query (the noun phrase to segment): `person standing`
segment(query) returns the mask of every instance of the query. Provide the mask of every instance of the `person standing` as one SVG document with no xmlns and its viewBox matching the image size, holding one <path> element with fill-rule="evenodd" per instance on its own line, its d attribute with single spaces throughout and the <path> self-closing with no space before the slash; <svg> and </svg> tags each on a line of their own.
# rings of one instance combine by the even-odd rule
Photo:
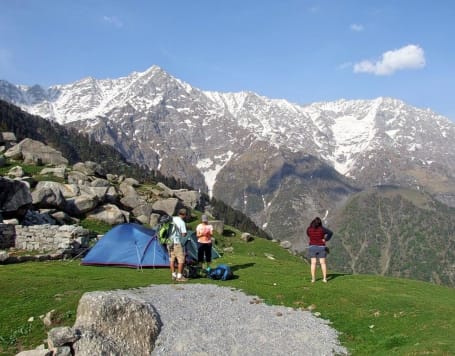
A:
<svg viewBox="0 0 455 356">
<path fill-rule="evenodd" d="M 188 280 L 182 275 L 185 261 L 184 243 L 184 239 L 187 233 L 186 224 L 184 220 L 186 217 L 186 209 L 180 209 L 177 216 L 172 217 L 173 224 L 173 228 L 170 234 L 170 246 L 168 246 L 169 250 L 170 267 L 172 275 L 172 279 L 178 282 L 184 282 Z M 177 260 L 177 271 L 175 271 L 175 260 Z"/>
<path fill-rule="evenodd" d="M 311 282 L 314 283 L 316 279 L 315 280 L 317 260 L 319 259 L 323 276 L 323 282 L 326 283 L 327 281 L 327 275 L 326 256 L 327 252 L 326 245 L 326 241 L 330 240 L 333 234 L 333 232 L 327 228 L 323 227 L 321 219 L 318 217 L 312 220 L 312 221 L 308 227 L 306 232 L 309 239 L 309 254 L 311 261 L 311 275 L 312 279 Z"/>
<path fill-rule="evenodd" d="M 202 215 L 201 219 L 201 223 L 197 225 L 196 231 L 196 235 L 198 239 L 198 263 L 202 266 L 205 256 L 206 268 L 210 267 L 212 256 L 212 246 L 213 226 L 208 223 L 208 219 L 207 215 Z"/>
</svg>

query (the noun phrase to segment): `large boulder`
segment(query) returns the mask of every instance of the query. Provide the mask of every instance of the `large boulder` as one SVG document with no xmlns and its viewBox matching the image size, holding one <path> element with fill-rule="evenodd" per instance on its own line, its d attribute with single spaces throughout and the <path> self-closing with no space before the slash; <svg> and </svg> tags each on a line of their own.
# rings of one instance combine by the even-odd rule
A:
<svg viewBox="0 0 455 356">
<path fill-rule="evenodd" d="M 111 225 L 115 225 L 127 222 L 129 221 L 129 213 L 120 209 L 116 205 L 110 204 L 106 204 L 99 207 L 92 211 L 87 214 L 87 218 L 102 221 L 107 223 Z"/>
<path fill-rule="evenodd" d="M 200 199 L 200 195 L 199 191 L 182 189 L 183 190 L 175 190 L 173 191 L 175 196 L 181 200 L 185 206 L 192 208 L 190 209 L 195 209 L 199 203 Z"/>
<path fill-rule="evenodd" d="M 89 177 L 85 174 L 81 172 L 77 171 L 69 171 L 67 175 L 67 179 L 68 183 L 73 184 L 77 184 L 79 185 L 90 182 L 89 181 Z"/>
<path fill-rule="evenodd" d="M 74 329 L 79 330 L 81 337 L 73 345 L 74 353 L 80 356 L 91 355 L 150 355 L 154 348 L 154 344 L 160 329 L 160 323 L 159 318 L 152 305 L 127 291 L 109 291 L 107 292 L 90 292 L 83 295 L 79 302 Z"/>
<path fill-rule="evenodd" d="M 164 199 L 154 202 L 152 206 L 154 211 L 164 212 L 168 215 L 172 216 L 176 212 L 177 208 L 179 205 L 179 200 L 176 198 L 167 198 L 169 199 Z"/>
<path fill-rule="evenodd" d="M 137 192 L 134 187 L 139 185 L 138 181 L 131 178 L 127 178 L 119 185 L 119 189 L 123 196 L 120 201 L 123 206 L 128 209 L 134 209 L 139 206 L 145 203 L 145 201 Z"/>
<path fill-rule="evenodd" d="M 40 181 L 35 188 L 32 194 L 33 202 L 34 205 L 39 208 L 53 208 L 62 209 L 66 206 L 66 201 L 63 192 L 66 191 L 66 186 L 60 183 L 51 181 Z"/>
<path fill-rule="evenodd" d="M 12 132 L 0 132 L 0 146 L 2 146 L 6 148 L 7 149 L 17 144 L 17 140 L 15 134 Z"/>
<path fill-rule="evenodd" d="M 79 162 L 73 165 L 73 170 L 76 171 L 80 172 L 88 176 L 105 176 L 105 172 L 101 165 L 95 162 L 89 161 L 85 161 L 87 162 Z"/>
<path fill-rule="evenodd" d="M 94 209 L 98 205 L 99 201 L 97 197 L 86 195 L 82 195 L 67 199 L 65 206 L 63 210 L 70 215 L 77 217 L 82 215 Z"/>
<path fill-rule="evenodd" d="M 23 182 L 15 180 L 12 180 L 8 178 L 0 177 L 0 212 L 5 218 L 9 218 L 9 216 L 13 216 L 17 213 L 21 218 L 32 204 L 32 196 L 29 188 L 27 184 Z"/>
<path fill-rule="evenodd" d="M 62 156 L 61 152 L 58 151 L 49 146 L 46 145 L 41 142 L 26 138 L 16 145 L 12 147 L 4 153 L 5 157 L 17 160 L 22 160 L 28 164 L 47 164 L 56 166 L 61 165 L 68 165 L 68 160 Z"/>
<path fill-rule="evenodd" d="M 62 166 L 63 167 L 59 167 L 51 168 L 50 167 L 44 168 L 40 171 L 40 175 L 53 175 L 60 178 L 65 178 L 65 176 L 66 168 Z"/>
</svg>

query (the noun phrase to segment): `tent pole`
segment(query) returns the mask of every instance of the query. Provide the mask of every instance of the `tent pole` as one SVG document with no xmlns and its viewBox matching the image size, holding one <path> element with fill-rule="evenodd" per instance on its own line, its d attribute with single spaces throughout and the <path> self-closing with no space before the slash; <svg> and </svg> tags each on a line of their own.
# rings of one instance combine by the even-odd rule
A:
<svg viewBox="0 0 455 356">
<path fill-rule="evenodd" d="M 136 241 L 135 243 L 137 255 L 138 260 L 137 269 L 143 271 L 140 259 L 139 251 Z"/>
</svg>

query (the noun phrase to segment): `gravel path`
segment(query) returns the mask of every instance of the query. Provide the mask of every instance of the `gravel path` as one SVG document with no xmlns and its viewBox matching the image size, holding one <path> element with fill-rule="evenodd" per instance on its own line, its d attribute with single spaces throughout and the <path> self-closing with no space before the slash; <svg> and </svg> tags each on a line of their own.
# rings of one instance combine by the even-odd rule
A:
<svg viewBox="0 0 455 356">
<path fill-rule="evenodd" d="M 156 356 L 202 355 L 269 355 L 348 355 L 347 350 L 339 344 L 337 332 L 329 326 L 329 322 L 316 317 L 308 311 L 295 310 L 287 307 L 265 305 L 258 297 L 248 296 L 239 290 L 208 284 L 173 284 L 169 285 L 155 285 L 131 291 L 151 303 L 159 315 L 162 324 L 160 333 L 156 341 L 156 347 L 152 354 Z"/>
</svg>

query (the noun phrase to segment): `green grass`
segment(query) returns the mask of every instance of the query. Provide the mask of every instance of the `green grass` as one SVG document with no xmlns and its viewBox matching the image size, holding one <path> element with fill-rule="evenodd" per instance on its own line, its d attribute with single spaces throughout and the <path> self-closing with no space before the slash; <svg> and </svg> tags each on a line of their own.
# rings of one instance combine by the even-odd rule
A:
<svg viewBox="0 0 455 356">
<path fill-rule="evenodd" d="M 313 312 L 319 312 L 322 318 L 330 320 L 332 326 L 341 333 L 340 339 L 353 355 L 455 355 L 455 289 L 412 280 L 379 277 L 366 275 L 347 275 L 331 273 L 329 283 L 324 284 L 319 280 L 313 286 L 310 282 L 309 267 L 307 263 L 278 247 L 276 243 L 261 239 L 248 243 L 237 238 L 218 237 L 217 242 L 225 246 L 232 245 L 235 252 L 225 255 L 214 263 L 226 263 L 232 266 L 236 279 L 223 282 L 200 279 L 192 280 L 188 283 L 211 283 L 238 288 L 251 295 L 257 295 L 267 304 L 284 305 L 296 308 L 314 307 Z M 168 269 L 146 269 L 142 271 L 127 268 L 79 266 L 79 260 L 16 264 L 0 266 L 0 355 L 12 355 L 23 349 L 31 349 L 42 343 L 46 336 L 47 329 L 38 317 L 55 308 L 59 320 L 57 325 L 74 325 L 78 301 L 84 292 L 98 290 L 125 289 L 170 282 Z M 274 255 L 274 260 L 267 258 L 265 254 Z M 33 316 L 34 322 L 26 321 Z"/>
<path fill-rule="evenodd" d="M 40 172 L 45 168 L 49 166 L 41 166 L 35 165 L 25 164 L 21 162 L 15 162 L 8 159 L 6 163 L 3 167 L 0 167 L 0 176 L 7 176 L 8 171 L 15 166 L 19 166 L 23 169 L 25 176 L 31 176 L 34 180 L 39 181 L 52 181 L 61 183 L 65 183 L 65 179 L 60 177 L 54 176 L 53 174 L 49 174 L 41 175 Z"/>
</svg>

